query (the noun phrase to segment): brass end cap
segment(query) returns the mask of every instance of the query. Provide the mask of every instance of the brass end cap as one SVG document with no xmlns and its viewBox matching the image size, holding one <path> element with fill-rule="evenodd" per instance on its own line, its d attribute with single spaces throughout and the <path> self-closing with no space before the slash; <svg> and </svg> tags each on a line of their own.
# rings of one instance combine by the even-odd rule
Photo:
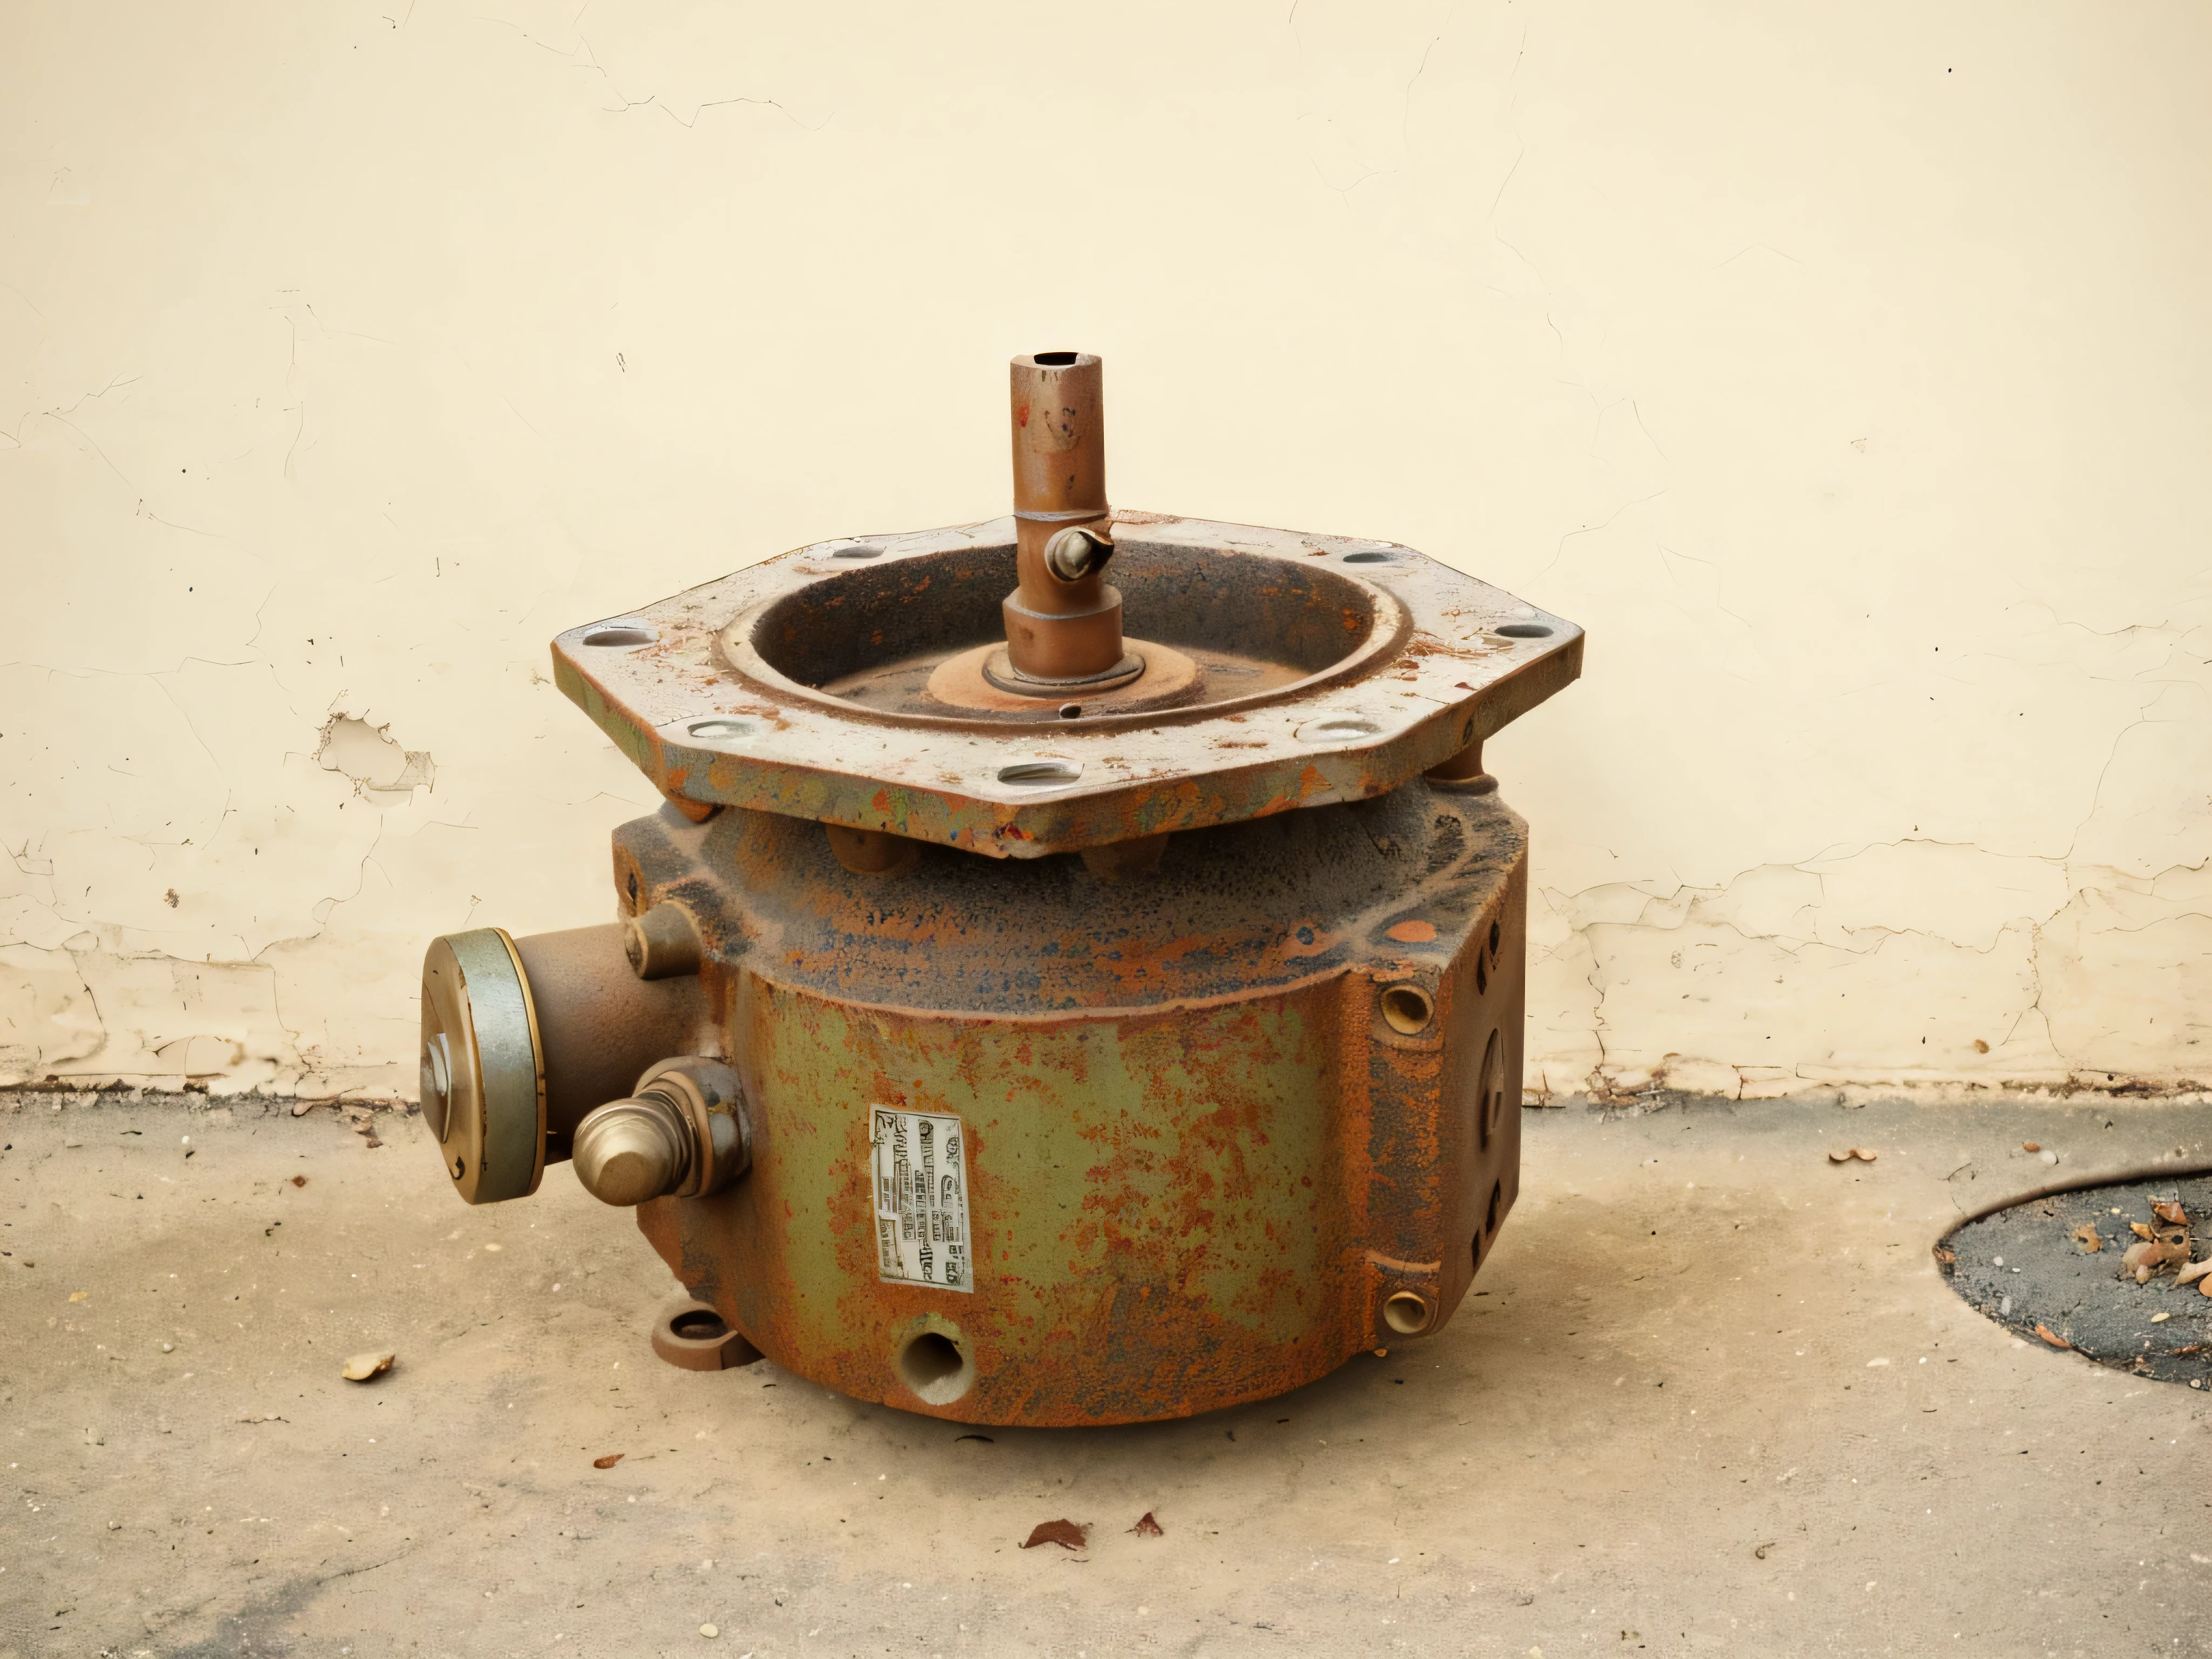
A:
<svg viewBox="0 0 2212 1659">
<path fill-rule="evenodd" d="M 679 1106 L 656 1093 L 610 1103 L 586 1115 L 574 1134 L 572 1157 L 577 1177 L 589 1192 L 610 1206 L 632 1206 L 678 1189 L 690 1172 L 693 1137 Z"/>
<path fill-rule="evenodd" d="M 572 1158 L 580 1183 L 605 1203 L 626 1208 L 665 1196 L 697 1197 L 721 1189 L 750 1167 L 752 1130 L 741 1084 L 733 1070 L 721 1061 L 699 1056 L 662 1061 L 641 1076 L 635 1096 L 600 1107 L 584 1117 L 574 1133 Z"/>
</svg>

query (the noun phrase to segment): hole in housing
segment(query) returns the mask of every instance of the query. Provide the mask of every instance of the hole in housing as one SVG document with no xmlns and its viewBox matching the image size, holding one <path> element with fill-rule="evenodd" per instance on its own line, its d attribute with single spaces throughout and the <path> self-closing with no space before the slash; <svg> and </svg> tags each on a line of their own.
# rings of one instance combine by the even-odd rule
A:
<svg viewBox="0 0 2212 1659">
<path fill-rule="evenodd" d="M 999 769 L 995 775 L 1000 784 L 1040 787 L 1074 782 L 1079 776 L 1081 769 L 1078 763 L 1061 760 L 1038 760 L 1014 763 Z"/>
<path fill-rule="evenodd" d="M 1494 1030 L 1489 1037 L 1479 1077 L 1477 1109 L 1480 1145 L 1486 1150 L 1501 1121 L 1505 1087 L 1501 1032 Z"/>
<path fill-rule="evenodd" d="M 1551 637 L 1554 630 L 1547 625 L 1522 623 L 1502 625 L 1492 631 L 1499 636 L 1516 639 L 1537 639 Z"/>
<path fill-rule="evenodd" d="M 582 637 L 581 643 L 586 646 L 605 648 L 631 648 L 654 643 L 657 637 L 652 629 L 633 623 L 605 626 L 592 630 Z"/>
<path fill-rule="evenodd" d="M 1060 717 L 1066 719 L 1076 719 L 1081 716 L 1083 711 L 1081 704 L 1071 702 L 1060 706 L 1058 711 Z"/>
<path fill-rule="evenodd" d="M 687 734 L 693 737 L 713 739 L 733 738 L 748 735 L 753 729 L 750 722 L 726 719 L 711 719 L 691 723 L 686 727 Z"/>
<path fill-rule="evenodd" d="M 1424 1297 L 1413 1292 L 1400 1291 L 1390 1296 L 1384 1303 L 1382 1310 L 1383 1321 L 1389 1330 L 1400 1335 L 1417 1334 L 1427 1328 L 1431 1318 L 1429 1304 Z"/>
<path fill-rule="evenodd" d="M 1353 564 L 1370 564 L 1395 562 L 1398 556 L 1395 552 L 1375 550 L 1357 551 L 1343 556 L 1343 562 Z"/>
<path fill-rule="evenodd" d="M 845 545 L 836 549 L 830 555 L 833 558 L 842 560 L 869 560 L 880 556 L 884 550 L 880 546 L 856 543 Z"/>
<path fill-rule="evenodd" d="M 1498 1224 L 1503 1194 L 1502 1182 L 1496 1182 L 1493 1186 L 1488 1202 L 1485 1229 L 1486 1234 L 1494 1233 Z"/>
<path fill-rule="evenodd" d="M 1433 1016 L 1433 1003 L 1428 994 L 1418 985 L 1401 984 L 1390 987 L 1382 994 L 1381 1007 L 1385 1022 L 1398 1033 L 1409 1036 L 1417 1034 L 1429 1024 Z"/>
<path fill-rule="evenodd" d="M 896 1369 L 903 1384 L 926 1402 L 939 1405 L 952 1403 L 966 1393 L 973 1380 L 973 1369 L 958 1343 L 941 1332 L 928 1329 L 912 1337 L 901 1350 L 896 1358 Z"/>
<path fill-rule="evenodd" d="M 1079 354 L 1072 350 L 1055 350 L 1034 354 L 1034 360 L 1039 366 L 1072 366 L 1076 362 Z"/>
<path fill-rule="evenodd" d="M 671 1321 L 669 1328 L 675 1336 L 689 1340 L 717 1340 L 729 1334 L 730 1328 L 718 1314 L 705 1309 L 691 1309 L 680 1313 Z"/>
</svg>

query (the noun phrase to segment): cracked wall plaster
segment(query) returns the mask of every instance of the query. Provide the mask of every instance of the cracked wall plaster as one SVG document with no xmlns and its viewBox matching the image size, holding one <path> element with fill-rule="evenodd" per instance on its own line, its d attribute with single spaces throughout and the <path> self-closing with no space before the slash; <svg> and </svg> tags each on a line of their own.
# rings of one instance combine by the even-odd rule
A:
<svg viewBox="0 0 2212 1659">
<path fill-rule="evenodd" d="M 1669 1082 L 1759 1095 L 1836 1083 L 2203 1079 L 2212 997 L 2212 582 L 2204 501 L 2211 118 L 2194 81 L 2212 32 L 2203 9 L 1877 5 L 1852 13 L 1320 1 L 1083 12 L 418 2 L 384 15 L 270 6 L 13 9 L 0 23 L 0 1077 L 407 1093 L 422 943 L 459 926 L 568 927 L 606 915 L 605 836 L 652 794 L 547 681 L 550 635 L 816 538 L 967 520 L 1004 506 L 1002 359 L 1067 342 L 1109 358 L 1116 499 L 1127 504 L 1402 538 L 1588 625 L 1587 678 L 1492 743 L 1489 761 L 1534 828 L 1528 1080 L 1547 1092 Z M 1011 93 L 1081 61 L 1080 121 Z M 1073 224 L 1080 258 L 1051 252 L 1037 231 Z"/>
<path fill-rule="evenodd" d="M 325 769 L 342 773 L 353 780 L 358 797 L 379 804 L 401 804 L 415 788 L 434 786 L 435 770 L 433 757 L 425 750 L 406 750 L 389 736 L 388 730 L 353 716 L 338 714 L 325 722 L 316 758 Z"/>
</svg>

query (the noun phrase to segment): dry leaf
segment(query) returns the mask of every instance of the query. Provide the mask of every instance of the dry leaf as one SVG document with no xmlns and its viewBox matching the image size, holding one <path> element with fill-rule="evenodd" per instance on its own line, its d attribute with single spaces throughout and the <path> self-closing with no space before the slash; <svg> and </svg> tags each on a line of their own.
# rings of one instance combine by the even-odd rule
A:
<svg viewBox="0 0 2212 1659">
<path fill-rule="evenodd" d="M 2031 1153 L 2039 1152 L 2042 1149 L 2039 1142 L 2027 1141 L 2022 1143 L 2022 1151 Z"/>
<path fill-rule="evenodd" d="M 1876 1160 L 1877 1153 L 1875 1150 L 1867 1148 L 1852 1148 L 1851 1156 L 1863 1162 L 1871 1163 Z"/>
<path fill-rule="evenodd" d="M 594 1458 L 592 1465 L 594 1468 L 603 1470 L 611 1468 L 620 1462 L 627 1454 L 617 1453 Z"/>
<path fill-rule="evenodd" d="M 1087 1547 L 1088 1524 L 1079 1526 L 1064 1519 L 1039 1523 L 1019 1548 L 1029 1549 L 1046 1544 L 1056 1544 L 1067 1550 L 1081 1550 Z"/>
<path fill-rule="evenodd" d="M 2156 1323 L 2167 1322 L 2172 1316 L 2170 1312 L 2162 1311 L 2152 1316 L 2150 1322 Z"/>
<path fill-rule="evenodd" d="M 302 1188 L 308 1183 L 308 1177 L 304 1175 L 295 1175 L 289 1178 L 289 1184 L 295 1188 Z"/>
<path fill-rule="evenodd" d="M 1847 1149 L 1842 1152 L 1830 1151 L 1827 1154 L 1828 1160 L 1832 1164 L 1840 1164 L 1849 1162 L 1855 1155 L 1855 1149 Z"/>
<path fill-rule="evenodd" d="M 342 1374 L 348 1381 L 364 1382 L 391 1369 L 397 1356 L 392 1351 L 378 1351 L 356 1354 L 345 1360 Z"/>
<path fill-rule="evenodd" d="M 2086 1224 L 2075 1230 L 2072 1237 L 2084 1254 L 2100 1253 L 2104 1248 L 2104 1241 L 2094 1224 Z"/>
<path fill-rule="evenodd" d="M 2046 1325 L 2039 1322 L 2035 1327 L 2036 1334 L 2048 1344 L 2057 1349 L 2070 1349 L 2072 1346 L 2069 1341 L 2050 1330 Z"/>
<path fill-rule="evenodd" d="M 2129 1224 L 2131 1231 L 2138 1237 L 2144 1240 L 2155 1240 L 2156 1236 L 2153 1229 L 2148 1224 L 2131 1221 Z"/>
<path fill-rule="evenodd" d="M 69 1303 L 75 1304 L 88 1299 L 89 1291 L 79 1290 L 70 1293 L 67 1299 Z"/>
<path fill-rule="evenodd" d="M 1164 1530 L 1158 1522 L 1152 1511 L 1147 1510 L 1130 1530 L 1133 1534 L 1145 1536 L 1157 1537 L 1164 1535 Z"/>
<path fill-rule="evenodd" d="M 2153 1200 L 2151 1206 L 2154 1214 L 2161 1220 L 2176 1226 L 2185 1226 L 2189 1224 L 2186 1213 L 2178 1200 Z"/>
<path fill-rule="evenodd" d="M 2204 1261 L 2183 1266 L 2177 1275 L 2177 1283 L 2185 1285 L 2205 1278 L 2209 1274 L 2212 1274 L 2212 1257 Z"/>
<path fill-rule="evenodd" d="M 2212 1276 L 2198 1279 L 2197 1286 L 2201 1294 L 2208 1297 L 2212 1297 Z"/>
</svg>

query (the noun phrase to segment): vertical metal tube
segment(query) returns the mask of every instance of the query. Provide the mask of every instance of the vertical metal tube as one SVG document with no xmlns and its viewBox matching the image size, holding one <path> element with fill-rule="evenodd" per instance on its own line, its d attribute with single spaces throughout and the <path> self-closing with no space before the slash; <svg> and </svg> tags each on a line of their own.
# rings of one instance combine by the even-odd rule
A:
<svg viewBox="0 0 2212 1659">
<path fill-rule="evenodd" d="M 1043 682 L 1072 682 L 1113 674 L 1123 659 L 1121 595 L 1100 574 L 1110 549 L 1104 466 L 1101 361 L 1092 354 L 1047 352 L 1014 357 L 1010 366 L 1012 466 L 1018 532 L 1018 588 L 1004 603 L 1009 662 L 1018 676 Z M 1091 531 L 1091 544 L 1074 543 L 1079 558 L 1063 556 L 1056 571 L 1046 556 L 1048 544 L 1065 532 Z M 1068 574 L 1088 554 L 1087 568 Z"/>
</svg>

